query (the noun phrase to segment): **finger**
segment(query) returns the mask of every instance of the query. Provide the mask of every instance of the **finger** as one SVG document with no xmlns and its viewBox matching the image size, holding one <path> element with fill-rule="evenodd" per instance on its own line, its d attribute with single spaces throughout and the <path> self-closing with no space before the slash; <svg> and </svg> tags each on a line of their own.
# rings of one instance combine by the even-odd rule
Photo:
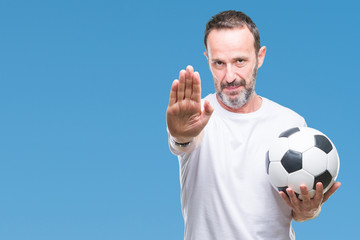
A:
<svg viewBox="0 0 360 240">
<path fill-rule="evenodd" d="M 208 122 L 214 110 L 212 106 L 210 104 L 208 100 L 205 100 L 204 107 L 204 111 L 202 111 L 201 115 L 202 121 L 202 125 L 205 126 Z"/>
<path fill-rule="evenodd" d="M 198 72 L 194 72 L 193 77 L 193 90 L 191 98 L 195 101 L 199 103 L 201 102 L 201 83 L 200 76 Z"/>
<path fill-rule="evenodd" d="M 177 91 L 177 101 L 182 101 L 184 98 L 185 82 L 185 76 L 186 72 L 185 70 L 181 70 L 179 74 L 179 81 Z"/>
<path fill-rule="evenodd" d="M 173 81 L 171 88 L 169 102 L 169 107 L 176 103 L 177 99 L 177 91 L 178 85 L 178 81 L 177 79 Z"/>
<path fill-rule="evenodd" d="M 334 194 L 341 185 L 341 183 L 339 182 L 335 182 L 331 188 L 325 193 L 323 199 L 323 203 L 327 201 L 332 194 Z"/>
<path fill-rule="evenodd" d="M 192 95 L 193 87 L 193 76 L 194 72 L 193 67 L 189 65 L 186 69 L 185 82 L 185 98 L 190 99 L 191 95 Z"/>
<path fill-rule="evenodd" d="M 281 197 L 289 207 L 293 208 L 293 206 L 288 196 L 287 194 L 286 196 L 286 193 L 282 191 L 279 192 L 279 193 Z"/>
<path fill-rule="evenodd" d="M 295 208 L 298 208 L 300 201 L 295 194 L 294 190 L 290 189 L 292 188 L 287 188 L 286 190 L 289 196 L 290 200 L 292 204 Z"/>
<path fill-rule="evenodd" d="M 204 111 L 206 115 L 211 116 L 212 112 L 213 114 L 214 108 L 209 104 L 211 103 L 207 100 L 205 100 L 204 105 Z"/>
<path fill-rule="evenodd" d="M 321 204 L 324 195 L 323 194 L 323 184 L 320 182 L 319 181 L 316 185 L 316 192 L 314 198 L 316 204 Z"/>
<path fill-rule="evenodd" d="M 300 188 L 301 193 L 303 202 L 306 204 L 310 203 L 310 195 L 309 193 L 306 185 L 301 185 Z"/>
</svg>

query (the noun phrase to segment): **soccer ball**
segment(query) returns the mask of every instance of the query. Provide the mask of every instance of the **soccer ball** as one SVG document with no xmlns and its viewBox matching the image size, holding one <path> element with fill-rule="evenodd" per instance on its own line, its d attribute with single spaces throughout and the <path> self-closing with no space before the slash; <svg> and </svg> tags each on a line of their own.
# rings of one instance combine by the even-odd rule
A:
<svg viewBox="0 0 360 240">
<path fill-rule="evenodd" d="M 284 191 L 286 194 L 286 188 L 289 187 L 294 190 L 297 197 L 301 199 L 300 185 L 307 185 L 311 199 L 315 194 L 315 187 L 317 182 L 322 182 L 324 187 L 324 193 L 330 189 L 338 175 L 340 162 L 337 151 L 334 145 L 328 137 L 319 131 L 308 127 L 299 127 L 297 128 L 292 128 L 280 134 L 278 138 L 274 142 L 267 153 L 266 162 L 266 169 L 269 176 L 271 184 L 279 191 Z"/>
</svg>

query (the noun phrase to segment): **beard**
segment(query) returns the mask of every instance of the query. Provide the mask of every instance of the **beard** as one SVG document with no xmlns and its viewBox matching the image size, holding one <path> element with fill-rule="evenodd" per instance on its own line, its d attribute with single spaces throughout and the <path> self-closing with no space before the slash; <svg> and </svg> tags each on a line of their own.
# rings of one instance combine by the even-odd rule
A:
<svg viewBox="0 0 360 240">
<path fill-rule="evenodd" d="M 251 80 L 248 85 L 247 87 L 246 83 L 247 82 L 243 79 L 238 80 L 238 79 L 230 83 L 223 83 L 220 85 L 220 89 L 216 89 L 216 93 L 221 101 L 227 106 L 233 109 L 238 109 L 240 108 L 248 102 L 253 93 L 255 89 L 257 70 L 257 61 L 252 72 Z M 243 85 L 243 89 L 239 93 L 238 91 L 234 91 L 230 92 L 230 96 L 225 94 L 224 91 L 223 93 L 224 88 L 231 87 L 238 87 Z"/>
</svg>

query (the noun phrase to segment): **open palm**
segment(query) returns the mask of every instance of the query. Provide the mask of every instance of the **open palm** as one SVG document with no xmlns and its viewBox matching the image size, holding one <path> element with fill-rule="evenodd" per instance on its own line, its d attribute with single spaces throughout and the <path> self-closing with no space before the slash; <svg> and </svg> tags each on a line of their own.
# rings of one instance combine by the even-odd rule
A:
<svg viewBox="0 0 360 240">
<path fill-rule="evenodd" d="M 199 73 L 194 71 L 192 66 L 188 66 L 185 70 L 181 70 L 179 74 L 179 79 L 175 80 L 172 85 L 171 88 L 169 103 L 166 114 L 167 114 L 167 123 L 170 134 L 180 142 L 187 142 L 200 134 L 200 133 L 206 125 L 213 111 L 213 109 L 208 101 L 205 101 L 203 111 L 201 108 L 201 82 Z"/>
</svg>

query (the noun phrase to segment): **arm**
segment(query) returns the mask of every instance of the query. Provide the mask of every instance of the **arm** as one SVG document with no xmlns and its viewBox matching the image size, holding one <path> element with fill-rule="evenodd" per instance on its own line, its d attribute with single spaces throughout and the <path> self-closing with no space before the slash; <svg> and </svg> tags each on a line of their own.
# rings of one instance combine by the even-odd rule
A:
<svg viewBox="0 0 360 240">
<path fill-rule="evenodd" d="M 311 199 L 306 186 L 304 185 L 300 186 L 300 188 L 303 200 L 302 201 L 297 198 L 294 192 L 291 188 L 287 188 L 288 197 L 282 190 L 280 193 L 281 196 L 288 206 L 292 208 L 292 215 L 294 220 L 298 222 L 302 222 L 316 218 L 320 213 L 322 204 L 327 201 L 332 194 L 341 186 L 341 182 L 335 182 L 331 188 L 323 195 L 323 185 L 320 181 L 316 185 L 316 192 L 314 198 Z"/>
<path fill-rule="evenodd" d="M 171 136 L 169 132 L 168 133 L 168 139 L 169 145 L 171 152 L 175 155 L 179 155 L 183 153 L 189 153 L 196 149 L 200 144 L 202 140 L 203 132 L 203 130 L 199 135 L 193 138 L 190 142 L 179 144 L 175 138 Z"/>
<path fill-rule="evenodd" d="M 201 141 L 201 132 L 206 125 L 213 111 L 213 109 L 208 101 L 205 101 L 203 110 L 201 110 L 201 85 L 199 72 L 194 72 L 193 67 L 189 66 L 185 70 L 181 70 L 179 74 L 179 79 L 173 81 L 171 88 L 169 103 L 166 113 L 166 117 L 169 135 L 169 144 L 177 151 L 184 152 L 188 152 L 197 144 Z"/>
</svg>

